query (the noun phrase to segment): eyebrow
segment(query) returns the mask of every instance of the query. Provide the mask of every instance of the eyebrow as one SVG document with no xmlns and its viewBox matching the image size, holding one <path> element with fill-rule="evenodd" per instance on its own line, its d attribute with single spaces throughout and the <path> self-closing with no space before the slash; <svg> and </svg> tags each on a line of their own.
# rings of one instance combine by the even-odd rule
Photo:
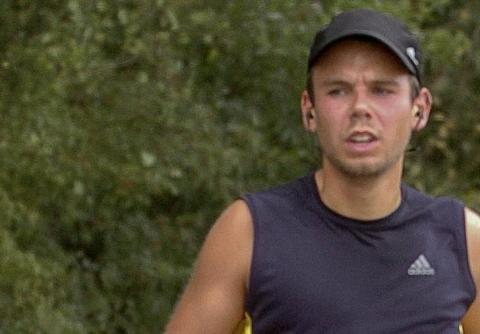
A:
<svg viewBox="0 0 480 334">
<path fill-rule="evenodd" d="M 325 86 L 333 86 L 346 85 L 350 85 L 350 82 L 346 80 L 338 79 L 324 79 L 319 82 L 320 85 Z"/>
<path fill-rule="evenodd" d="M 320 81 L 319 84 L 323 86 L 332 86 L 347 85 L 351 85 L 351 84 L 348 80 L 338 79 L 326 79 Z M 401 84 L 397 81 L 399 80 L 391 79 L 375 79 L 368 82 L 372 85 L 389 86 L 398 86 Z"/>
<path fill-rule="evenodd" d="M 398 81 L 394 79 L 380 79 L 376 80 L 372 80 L 372 82 L 371 83 L 375 85 L 388 86 L 398 86 L 400 85 Z"/>
</svg>

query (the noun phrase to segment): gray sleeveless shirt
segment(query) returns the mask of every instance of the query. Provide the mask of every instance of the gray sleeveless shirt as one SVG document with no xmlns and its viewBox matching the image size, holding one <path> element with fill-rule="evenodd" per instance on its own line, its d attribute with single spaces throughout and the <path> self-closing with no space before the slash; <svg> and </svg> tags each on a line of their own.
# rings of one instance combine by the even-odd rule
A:
<svg viewBox="0 0 480 334">
<path fill-rule="evenodd" d="M 458 333 L 459 322 L 475 297 L 475 288 L 468 265 L 464 218 L 464 206 L 458 201 L 447 198 L 431 198 L 402 183 L 402 203 L 396 211 L 383 219 L 365 222 L 346 218 L 327 208 L 322 202 L 318 193 L 313 172 L 295 182 L 263 192 L 248 194 L 243 197 L 252 213 L 254 228 L 254 247 L 246 308 L 252 320 L 252 329 L 254 334 L 281 333 L 316 334 L 323 333 L 396 334 L 428 333 L 443 334 Z"/>
</svg>

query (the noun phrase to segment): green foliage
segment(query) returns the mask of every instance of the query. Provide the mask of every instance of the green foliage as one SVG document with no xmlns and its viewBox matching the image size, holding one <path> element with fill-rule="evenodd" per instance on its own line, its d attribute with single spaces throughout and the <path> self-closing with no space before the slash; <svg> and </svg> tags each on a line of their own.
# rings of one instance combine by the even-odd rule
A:
<svg viewBox="0 0 480 334">
<path fill-rule="evenodd" d="M 319 164 L 314 141 L 302 131 L 299 113 L 299 97 L 304 85 L 308 48 L 315 31 L 334 14 L 346 9 L 366 6 L 390 12 L 409 22 L 422 40 L 426 55 L 425 81 L 434 91 L 435 105 L 430 126 L 418 140 L 421 150 L 407 156 L 407 178 L 412 184 L 435 193 L 456 194 L 475 207 L 480 204 L 476 194 L 480 186 L 479 163 L 480 124 L 478 111 L 480 82 L 480 37 L 476 15 L 480 9 L 476 2 L 440 1 L 258 1 L 170 0 L 116 1 L 4 1 L 0 5 L 0 220 L 1 276 L 0 283 L 0 331 L 7 333 L 160 333 L 187 277 L 202 238 L 222 208 L 239 194 L 295 178 Z"/>
</svg>

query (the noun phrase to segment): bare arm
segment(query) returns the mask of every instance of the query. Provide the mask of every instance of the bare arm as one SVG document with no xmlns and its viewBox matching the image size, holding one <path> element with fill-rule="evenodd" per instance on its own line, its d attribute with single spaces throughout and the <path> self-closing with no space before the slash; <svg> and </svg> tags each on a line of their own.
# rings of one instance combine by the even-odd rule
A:
<svg viewBox="0 0 480 334">
<path fill-rule="evenodd" d="M 477 295 L 475 300 L 469 309 L 462 322 L 465 334 L 480 334 L 480 218 L 476 213 L 469 209 L 465 210 L 467 239 L 468 253 L 470 266 L 477 290 Z"/>
<path fill-rule="evenodd" d="M 253 243 L 253 230 L 251 218 L 247 205 L 240 200 L 233 203 L 220 217 L 210 231 L 199 254 L 192 276 L 178 304 L 166 329 L 166 334 L 225 333 L 232 333 L 243 317 L 244 311 L 244 304 L 248 281 Z"/>
</svg>

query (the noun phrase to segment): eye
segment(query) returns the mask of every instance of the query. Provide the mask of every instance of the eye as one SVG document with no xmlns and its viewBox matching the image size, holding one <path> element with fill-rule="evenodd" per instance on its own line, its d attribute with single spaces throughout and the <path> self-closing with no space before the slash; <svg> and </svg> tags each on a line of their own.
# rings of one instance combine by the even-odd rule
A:
<svg viewBox="0 0 480 334">
<path fill-rule="evenodd" d="M 382 95 L 380 96 L 388 95 L 393 93 L 393 90 L 385 87 L 379 86 L 373 88 L 373 93 L 376 95 Z"/>
<path fill-rule="evenodd" d="M 343 96 L 347 94 L 347 93 L 346 89 L 342 88 L 335 88 L 328 90 L 327 94 L 334 97 L 337 96 Z"/>
</svg>

